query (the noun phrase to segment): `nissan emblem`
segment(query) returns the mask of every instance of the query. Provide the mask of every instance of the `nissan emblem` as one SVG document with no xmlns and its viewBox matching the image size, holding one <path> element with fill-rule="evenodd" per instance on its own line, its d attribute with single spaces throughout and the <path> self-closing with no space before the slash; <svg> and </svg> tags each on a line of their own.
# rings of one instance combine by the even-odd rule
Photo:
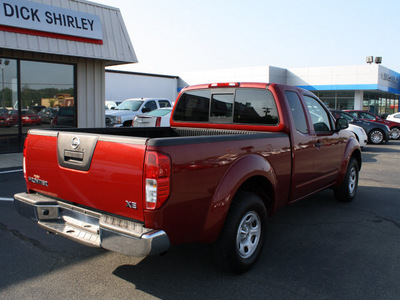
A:
<svg viewBox="0 0 400 300">
<path fill-rule="evenodd" d="M 71 141 L 71 146 L 73 149 L 77 149 L 79 147 L 80 143 L 80 141 L 79 137 L 75 136 L 74 136 Z"/>
</svg>

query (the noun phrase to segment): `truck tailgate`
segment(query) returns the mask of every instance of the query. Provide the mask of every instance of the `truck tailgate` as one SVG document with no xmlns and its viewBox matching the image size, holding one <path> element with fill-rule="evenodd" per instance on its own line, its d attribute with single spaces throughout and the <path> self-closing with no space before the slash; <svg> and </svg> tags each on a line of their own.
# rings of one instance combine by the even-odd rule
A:
<svg viewBox="0 0 400 300">
<path fill-rule="evenodd" d="M 30 130 L 26 145 L 26 175 L 28 191 L 41 193 L 54 198 L 98 211 L 104 211 L 140 221 L 144 221 L 142 200 L 143 186 L 142 174 L 147 138 L 140 138 L 83 133 Z"/>
</svg>

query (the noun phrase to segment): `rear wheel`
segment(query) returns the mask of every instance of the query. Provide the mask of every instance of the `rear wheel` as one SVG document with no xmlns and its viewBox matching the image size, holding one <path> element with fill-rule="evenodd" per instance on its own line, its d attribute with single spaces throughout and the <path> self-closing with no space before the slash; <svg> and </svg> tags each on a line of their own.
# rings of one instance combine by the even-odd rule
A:
<svg viewBox="0 0 400 300">
<path fill-rule="evenodd" d="M 400 128 L 398 127 L 394 127 L 390 130 L 391 132 L 391 138 L 395 140 L 399 139 L 400 137 Z"/>
<path fill-rule="evenodd" d="M 343 202 L 349 202 L 353 200 L 355 198 L 358 186 L 359 172 L 359 167 L 357 162 L 355 158 L 351 158 L 348 167 L 343 183 L 339 187 L 334 190 L 335 197 L 338 201 Z"/>
<path fill-rule="evenodd" d="M 215 257 L 217 261 L 225 270 L 232 271 L 239 274 L 248 270 L 252 267 L 259 257 L 264 244 L 267 226 L 267 212 L 264 203 L 260 197 L 250 192 L 239 192 L 235 197 L 231 206 L 224 226 L 220 236 L 215 245 Z"/>
<path fill-rule="evenodd" d="M 370 131 L 369 136 L 369 141 L 374 144 L 379 144 L 383 142 L 384 138 L 384 134 L 381 130 L 377 129 L 374 129 Z"/>
</svg>

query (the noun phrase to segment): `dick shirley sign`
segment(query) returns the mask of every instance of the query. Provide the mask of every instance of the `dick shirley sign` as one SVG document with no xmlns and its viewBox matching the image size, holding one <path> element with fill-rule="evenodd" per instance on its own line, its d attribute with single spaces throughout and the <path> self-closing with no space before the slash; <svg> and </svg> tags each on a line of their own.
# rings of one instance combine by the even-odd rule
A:
<svg viewBox="0 0 400 300">
<path fill-rule="evenodd" d="M 97 15 L 90 14 L 63 8 L 46 5 L 35 2 L 20 0 L 0 0 L 0 25 L 38 31 L 78 37 L 96 40 L 102 40 L 102 25 L 100 19 Z"/>
</svg>

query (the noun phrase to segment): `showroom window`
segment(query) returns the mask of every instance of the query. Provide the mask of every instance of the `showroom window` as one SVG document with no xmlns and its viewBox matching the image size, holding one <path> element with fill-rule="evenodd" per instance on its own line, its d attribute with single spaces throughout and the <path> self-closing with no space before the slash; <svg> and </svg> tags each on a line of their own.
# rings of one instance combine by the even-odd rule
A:
<svg viewBox="0 0 400 300">
<path fill-rule="evenodd" d="M 76 127 L 76 105 L 75 96 L 76 92 L 75 77 L 75 65 L 10 59 L 0 57 L 1 84 L 0 93 L 0 153 L 21 151 L 24 137 L 29 129 L 33 128 L 72 127 Z"/>
<path fill-rule="evenodd" d="M 343 110 L 350 109 L 354 109 L 354 91 L 313 91 L 313 92 L 328 108 L 333 109 Z"/>
</svg>

